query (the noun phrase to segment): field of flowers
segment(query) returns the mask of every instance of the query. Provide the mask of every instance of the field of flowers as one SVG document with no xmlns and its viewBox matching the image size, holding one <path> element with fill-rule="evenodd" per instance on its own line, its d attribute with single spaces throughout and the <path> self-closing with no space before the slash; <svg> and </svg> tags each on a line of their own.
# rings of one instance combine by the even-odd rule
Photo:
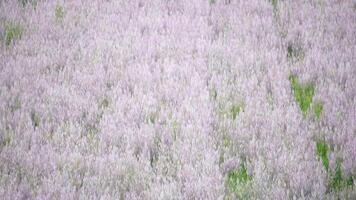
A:
<svg viewBox="0 0 356 200">
<path fill-rule="evenodd" d="M 356 199 L 356 0 L 40 0 L 0 0 L 0 199 L 8 200 L 27 199 L 222 199 Z"/>
</svg>

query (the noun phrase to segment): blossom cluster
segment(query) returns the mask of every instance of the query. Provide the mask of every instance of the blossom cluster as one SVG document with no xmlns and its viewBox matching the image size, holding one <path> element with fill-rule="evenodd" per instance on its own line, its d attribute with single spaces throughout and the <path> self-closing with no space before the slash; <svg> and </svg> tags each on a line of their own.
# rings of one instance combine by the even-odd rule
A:
<svg viewBox="0 0 356 200">
<path fill-rule="evenodd" d="M 1 0 L 0 5 L 0 199 L 353 199 L 356 195 L 356 4 L 354 0 L 193 0 L 135 0 L 127 1 L 105 0 Z"/>
</svg>

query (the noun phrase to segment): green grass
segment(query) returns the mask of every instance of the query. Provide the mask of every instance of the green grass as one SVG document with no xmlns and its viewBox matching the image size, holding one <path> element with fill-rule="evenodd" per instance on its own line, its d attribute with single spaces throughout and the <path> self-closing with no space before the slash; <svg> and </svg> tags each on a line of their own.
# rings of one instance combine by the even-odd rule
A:
<svg viewBox="0 0 356 200">
<path fill-rule="evenodd" d="M 63 20 L 65 13 L 63 7 L 59 5 L 57 5 L 55 9 L 55 16 L 57 21 L 59 21 Z"/>
<path fill-rule="evenodd" d="M 230 109 L 232 116 L 232 118 L 235 120 L 237 116 L 242 110 L 242 106 L 240 105 L 234 105 L 231 107 L 231 111 Z"/>
<path fill-rule="evenodd" d="M 330 183 L 330 188 L 335 191 L 336 191 L 340 190 L 343 186 L 344 181 L 343 180 L 343 176 L 341 166 L 340 160 L 339 162 L 338 160 L 337 165 L 335 171 L 335 172 L 332 176 Z"/>
<path fill-rule="evenodd" d="M 342 171 L 341 162 L 340 160 L 337 160 L 336 164 L 336 168 L 334 172 L 331 173 L 329 183 L 329 187 L 332 191 L 336 191 L 337 192 L 347 187 L 353 187 L 354 183 L 353 178 L 352 176 L 346 177 L 344 175 Z"/>
<path fill-rule="evenodd" d="M 341 160 L 337 159 L 336 163 L 336 167 L 335 170 L 330 169 L 329 166 L 329 158 L 328 156 L 329 148 L 326 142 L 322 140 L 319 140 L 316 144 L 317 150 L 317 154 L 318 158 L 322 161 L 323 165 L 326 170 L 328 174 L 328 184 L 329 190 L 338 192 L 339 191 L 346 187 L 353 187 L 354 182 L 353 179 L 352 175 L 346 178 L 343 174 L 341 164 Z"/>
<path fill-rule="evenodd" d="M 316 102 L 314 105 L 314 110 L 315 116 L 318 118 L 316 119 L 320 119 L 321 115 L 323 111 L 323 106 L 322 102 L 318 101 L 320 102 Z"/>
<path fill-rule="evenodd" d="M 354 185 L 354 181 L 352 176 L 348 177 L 346 180 L 346 184 L 348 187 L 352 187 Z"/>
<path fill-rule="evenodd" d="M 325 141 L 324 141 L 321 140 L 316 143 L 317 150 L 317 154 L 319 158 L 320 160 L 321 158 L 324 167 L 328 172 L 329 168 L 329 161 L 328 154 L 329 148 Z"/>
<path fill-rule="evenodd" d="M 9 24 L 5 25 L 5 43 L 8 47 L 13 41 L 20 39 L 21 39 L 23 33 L 23 29 L 21 25 L 20 24 L 12 23 L 7 23 Z"/>
<path fill-rule="evenodd" d="M 251 180 L 252 180 L 252 178 L 248 173 L 244 163 L 243 162 L 240 166 L 240 168 L 230 171 L 227 175 L 227 182 L 228 188 L 232 191 L 236 191 L 239 184 L 245 184 Z"/>
<path fill-rule="evenodd" d="M 291 83 L 291 87 L 295 98 L 304 116 L 306 116 L 307 112 L 309 109 L 312 102 L 315 90 L 315 88 L 314 84 L 310 83 L 305 84 L 301 84 L 298 79 L 297 76 L 293 75 L 292 74 L 289 78 L 289 79 Z"/>
<path fill-rule="evenodd" d="M 225 195 L 224 199 L 249 199 L 250 197 L 250 192 L 249 194 L 250 188 L 250 184 L 249 184 L 253 177 L 249 175 L 245 166 L 245 165 L 244 161 L 240 166 L 240 167 L 236 169 L 231 171 L 227 174 L 226 181 L 226 186 L 227 192 Z"/>
</svg>

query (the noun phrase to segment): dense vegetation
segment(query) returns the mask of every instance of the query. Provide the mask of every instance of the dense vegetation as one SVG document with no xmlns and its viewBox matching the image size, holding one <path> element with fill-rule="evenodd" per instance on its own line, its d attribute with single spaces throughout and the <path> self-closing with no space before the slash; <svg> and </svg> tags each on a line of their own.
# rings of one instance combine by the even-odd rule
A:
<svg viewBox="0 0 356 200">
<path fill-rule="evenodd" d="M 354 199 L 356 195 L 355 183 L 356 169 L 356 59 L 356 2 L 351 0 L 312 0 L 308 1 L 286 0 L 171 0 L 133 1 L 97 0 L 87 1 L 1 0 L 0 5 L 0 199 Z"/>
</svg>

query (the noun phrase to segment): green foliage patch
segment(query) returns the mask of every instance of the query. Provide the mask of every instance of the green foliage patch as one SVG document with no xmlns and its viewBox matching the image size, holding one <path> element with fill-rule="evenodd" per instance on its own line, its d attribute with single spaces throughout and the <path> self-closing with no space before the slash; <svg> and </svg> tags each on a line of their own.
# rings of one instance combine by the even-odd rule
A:
<svg viewBox="0 0 356 200">
<path fill-rule="evenodd" d="M 334 190 L 340 190 L 342 188 L 343 184 L 343 176 L 341 167 L 341 163 L 339 162 L 337 162 L 337 167 L 336 165 L 335 173 L 333 173 L 331 178 L 330 185 L 331 189 Z"/>
<path fill-rule="evenodd" d="M 57 21 L 59 21 L 63 20 L 65 13 L 63 7 L 59 5 L 57 5 L 55 9 L 55 16 Z"/>
<path fill-rule="evenodd" d="M 227 184 L 228 188 L 232 191 L 236 191 L 239 184 L 245 184 L 251 180 L 252 180 L 252 178 L 248 173 L 244 163 L 242 163 L 239 168 L 231 171 L 227 174 Z"/>
<path fill-rule="evenodd" d="M 252 180 L 252 176 L 248 174 L 246 167 L 244 162 L 243 161 L 239 168 L 236 169 L 231 171 L 227 174 L 226 180 L 226 184 L 227 192 L 225 196 L 225 199 L 236 199 L 234 198 L 243 199 L 248 199 L 250 196 L 249 191 L 250 181 Z"/>
<path fill-rule="evenodd" d="M 293 75 L 292 74 L 289 78 L 289 79 L 291 83 L 291 87 L 295 98 L 304 116 L 306 116 L 308 109 L 309 109 L 312 102 L 315 91 L 315 87 L 314 84 L 310 83 L 305 84 L 301 84 L 298 79 L 297 76 Z"/>
<path fill-rule="evenodd" d="M 320 119 L 321 115 L 323 111 L 323 106 L 322 102 L 318 101 L 320 102 L 316 102 L 314 105 L 314 110 L 315 116 L 318 118 L 316 119 Z"/>
<path fill-rule="evenodd" d="M 353 187 L 354 183 L 353 178 L 352 176 L 346 177 L 345 176 L 342 171 L 341 165 L 341 161 L 337 159 L 336 168 L 334 172 L 331 172 L 329 183 L 329 189 L 330 187 L 331 191 L 335 191 L 337 192 L 347 187 Z"/>
<path fill-rule="evenodd" d="M 321 140 L 316 143 L 317 150 L 317 154 L 318 156 L 322 161 L 324 167 L 327 171 L 329 168 L 329 161 L 328 154 L 329 148 L 325 141 L 324 141 Z"/>
<path fill-rule="evenodd" d="M 23 29 L 21 25 L 16 23 L 9 23 L 5 25 L 5 43 L 8 47 L 13 41 L 20 39 L 21 39 L 23 33 Z"/>
<path fill-rule="evenodd" d="M 353 178 L 352 176 L 346 177 L 344 175 L 342 171 L 341 165 L 341 161 L 339 158 L 336 162 L 336 166 L 335 170 L 331 170 L 329 167 L 329 158 L 328 156 L 329 148 L 326 142 L 322 140 L 320 140 L 316 143 L 317 151 L 317 155 L 322 162 L 324 167 L 328 173 L 328 187 L 330 191 L 334 191 L 337 192 L 347 187 L 353 187 L 354 183 Z"/>
<path fill-rule="evenodd" d="M 243 107 L 240 105 L 233 105 L 230 110 L 232 115 L 233 120 L 235 120 L 238 114 L 242 111 Z"/>
</svg>

